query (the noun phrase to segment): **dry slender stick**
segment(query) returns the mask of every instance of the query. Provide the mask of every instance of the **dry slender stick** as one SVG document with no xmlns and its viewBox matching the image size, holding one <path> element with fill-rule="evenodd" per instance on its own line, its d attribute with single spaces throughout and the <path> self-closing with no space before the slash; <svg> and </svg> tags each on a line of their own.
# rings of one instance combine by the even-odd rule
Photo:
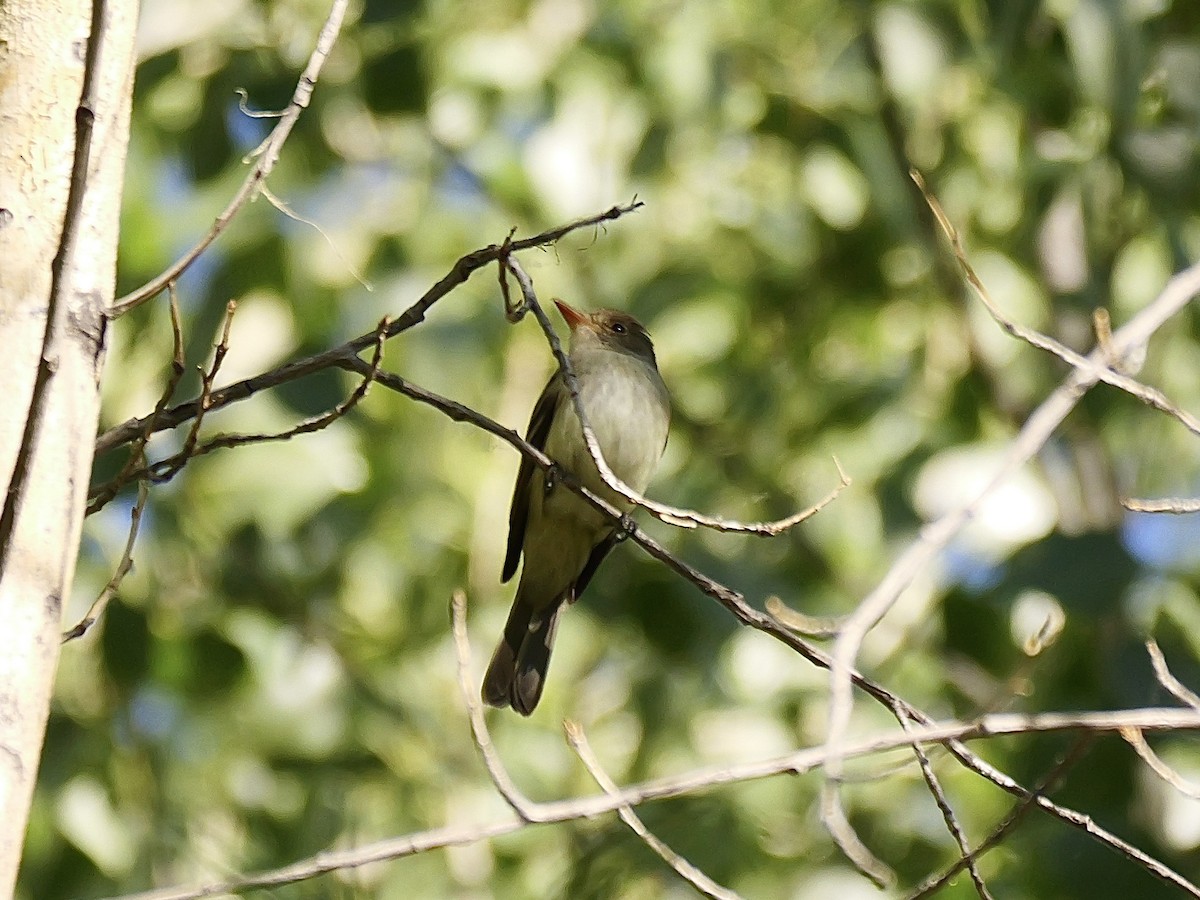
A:
<svg viewBox="0 0 1200 900">
<path fill-rule="evenodd" d="M 333 253 L 344 266 L 355 282 L 368 292 L 374 292 L 374 285 L 367 280 L 352 262 L 348 259 L 328 232 L 316 221 L 300 214 L 281 198 L 274 194 L 264 182 L 260 184 L 259 190 L 261 195 L 277 210 L 286 217 L 296 222 L 310 227 L 322 237 Z"/>
<path fill-rule="evenodd" d="M 1008 476 L 1034 456 L 1087 391 L 1099 381 L 1104 367 L 1100 363 L 1111 354 L 1122 360 L 1142 345 L 1200 291 L 1200 264 L 1195 264 L 1172 278 L 1156 299 L 1112 335 L 1110 345 L 1088 354 L 1087 366 L 1075 368 L 1060 386 L 1030 416 L 982 491 L 922 530 L 921 536 L 899 556 L 882 580 L 847 619 L 835 644 L 830 673 L 831 695 L 827 731 L 827 743 L 834 751 L 846 736 L 853 705 L 851 672 L 865 636 L 889 610 L 920 570 L 938 555 L 976 512 L 982 503 Z M 835 783 L 842 773 L 836 752 L 825 772 Z M 954 244 L 956 233 L 949 235 Z"/>
<path fill-rule="evenodd" d="M 778 596 L 770 596 L 765 602 L 766 612 L 782 626 L 801 635 L 812 637 L 830 637 L 836 635 L 842 626 L 844 616 L 813 616 L 803 613 L 788 606 Z"/>
<path fill-rule="evenodd" d="M 1200 711 L 1154 708 L 1104 712 L 988 715 L 971 722 L 951 722 L 923 725 L 908 732 L 893 730 L 849 742 L 840 751 L 841 758 L 857 758 L 906 747 L 913 743 L 934 744 L 1004 735 L 1061 732 L 1114 733 L 1127 726 L 1156 731 L 1200 730 Z M 288 866 L 194 888 L 169 888 L 122 896 L 121 900 L 186 900 L 296 882 L 332 871 L 405 856 L 430 849 L 468 843 L 516 831 L 529 824 L 514 814 L 510 819 L 465 827 L 443 828 L 393 838 L 347 850 L 324 852 Z M 590 796 L 537 804 L 540 824 L 589 818 L 646 802 L 683 796 L 702 790 L 784 774 L 802 775 L 827 765 L 832 756 L 826 746 L 815 746 L 768 759 L 699 769 L 683 774 L 649 781 L 621 789 L 617 794 Z M 1188 893 L 1200 898 L 1200 890 L 1182 878 L 1171 883 L 1189 888 Z M 1036 804 L 1043 805 L 1044 798 L 1034 793 Z"/>
<path fill-rule="evenodd" d="M 359 383 L 350 395 L 331 410 L 305 419 L 285 431 L 274 433 L 231 434 L 221 433 L 201 443 L 193 440 L 191 446 L 168 458 L 148 465 L 143 462 L 140 468 L 134 466 L 123 481 L 146 477 L 160 483 L 170 480 L 190 461 L 219 449 L 262 443 L 283 441 L 298 436 L 323 430 L 348 413 L 361 401 L 376 378 L 383 359 L 384 334 L 390 320 L 386 316 L 378 325 L 376 342 L 371 362 L 367 364 Z M 119 476 L 101 489 L 89 507 L 89 512 L 101 508 L 115 496 L 123 480 Z M 202 415 L 193 420 L 193 431 L 197 431 Z"/>
<path fill-rule="evenodd" d="M 1014 321 L 1004 315 L 969 262 L 959 234 L 936 198 L 928 189 L 920 173 L 914 169 L 910 173 L 948 239 L 963 275 L 993 320 L 1008 334 L 1056 356 L 1076 369 L 1100 381 L 1123 390 L 1150 406 L 1175 418 L 1194 434 L 1200 435 L 1200 421 L 1173 403 L 1159 390 L 1137 381 L 1122 371 L 1114 370 L 1113 366 L 1122 366 L 1131 354 L 1136 355 L 1141 345 L 1121 347 L 1115 339 L 1107 311 L 1099 309 L 1093 314 L 1099 351 L 1084 356 L 1051 337 Z"/>
<path fill-rule="evenodd" d="M 115 319 L 155 296 L 190 267 L 225 229 L 245 204 L 255 198 L 278 160 L 284 144 L 301 113 L 308 105 L 321 71 L 339 33 L 349 0 L 333 0 L 330 10 L 305 68 L 298 81 L 291 100 L 268 137 L 250 156 L 257 159 L 238 191 L 201 240 L 170 267 L 150 282 L 124 296 L 113 305 L 109 315 Z"/>
<path fill-rule="evenodd" d="M 101 509 L 116 496 L 123 487 L 137 477 L 138 470 L 145 467 L 145 447 L 151 436 L 155 424 L 173 395 L 186 369 L 180 313 L 175 281 L 168 284 L 170 320 L 172 328 L 173 354 L 171 369 L 166 385 L 148 419 L 148 424 L 134 442 L 126 462 L 116 476 L 95 491 L 86 509 L 85 515 L 90 515 Z"/>
<path fill-rule="evenodd" d="M 499 245 L 490 245 L 461 257 L 444 276 L 389 325 L 383 337 L 389 339 L 419 324 L 433 305 L 463 283 L 477 270 L 500 259 L 503 254 L 551 245 L 574 231 L 619 218 L 639 209 L 644 204 L 635 200 L 628 204 L 614 206 L 602 212 L 506 244 L 507 250 Z M 247 398 L 259 392 L 332 367 L 346 367 L 347 361 L 377 341 L 377 334 L 372 330 L 337 347 L 290 362 L 260 374 L 213 391 L 208 399 L 208 410 L 214 410 Z M 96 442 L 96 454 L 107 452 L 135 440 L 148 428 L 153 432 L 174 428 L 199 414 L 199 398 L 166 410 L 156 418 L 151 415 L 129 420 L 104 432 Z"/>
<path fill-rule="evenodd" d="M 908 896 L 907 900 L 922 900 L 944 887 L 965 867 L 974 868 L 977 860 L 984 853 L 999 844 L 1034 807 L 1043 794 L 1053 790 L 1069 770 L 1082 756 L 1091 743 L 1091 736 L 1085 735 L 1074 743 L 1072 747 L 1046 776 L 1035 787 L 1027 798 L 1018 803 L 975 850 L 963 856 L 938 876 L 929 879 Z"/>
<path fill-rule="evenodd" d="M 834 842 L 850 862 L 864 875 L 882 889 L 888 889 L 895 885 L 896 875 L 892 868 L 878 858 L 860 838 L 850 822 L 838 792 L 841 779 L 840 773 L 837 778 L 828 777 L 821 788 L 821 819 Z"/>
<path fill-rule="evenodd" d="M 947 826 L 959 849 L 960 857 L 959 862 L 966 867 L 977 893 L 982 900 L 994 900 L 985 883 L 976 863 L 977 850 L 972 850 L 961 825 L 932 767 L 928 754 L 921 745 L 912 745 L 919 764 L 922 774 Z M 913 721 L 909 716 L 903 716 L 900 721 L 903 728 L 910 730 Z M 1032 802 L 1026 799 L 1025 804 Z"/>
<path fill-rule="evenodd" d="M 323 430 L 348 413 L 361 401 L 374 381 L 381 361 L 383 344 L 382 339 L 362 379 L 348 397 L 326 412 L 305 419 L 285 431 L 279 432 L 219 434 L 201 444 L 195 449 L 190 458 L 196 458 L 216 450 L 251 444 L 284 441 L 297 436 L 314 433 Z"/>
<path fill-rule="evenodd" d="M 617 811 L 620 818 L 649 848 L 699 893 L 714 900 L 740 900 L 740 895 L 716 882 L 651 832 L 629 804 L 619 806 Z M 577 723 L 567 720 L 564 724 L 567 740 L 596 782 L 609 797 L 619 795 L 620 789 L 603 768 L 590 746 L 582 727 Z"/>
<path fill-rule="evenodd" d="M 1145 644 L 1157 679 L 1170 693 L 1186 705 L 1196 709 L 1200 710 L 1200 697 L 1181 682 L 1170 672 L 1163 654 L 1156 641 L 1152 639 Z"/>
<path fill-rule="evenodd" d="M 459 684 L 468 713 L 473 740 L 483 760 L 489 776 L 497 790 L 521 820 L 530 824 L 548 820 L 540 813 L 540 805 L 529 799 L 516 785 L 507 771 L 494 747 L 470 672 L 470 648 L 466 623 L 466 593 L 459 588 L 452 596 L 451 606 L 453 635 L 458 665 Z"/>
<path fill-rule="evenodd" d="M 1128 728 L 1120 731 L 1122 737 L 1152 771 L 1183 795 L 1192 799 L 1200 799 L 1200 786 L 1184 778 L 1167 764 L 1149 745 L 1140 729 Z"/>
<path fill-rule="evenodd" d="M 198 440 L 200 428 L 208 411 L 211 407 L 211 400 L 215 379 L 228 352 L 230 340 L 232 323 L 237 307 L 236 301 L 229 300 L 227 306 L 220 337 L 214 351 L 213 359 L 208 368 L 198 367 L 201 378 L 201 393 L 198 402 L 198 411 L 190 426 L 180 451 L 168 458 L 158 462 L 149 467 L 149 477 L 157 483 L 164 483 L 173 478 L 194 455 Z"/>
<path fill-rule="evenodd" d="M 1184 514 L 1200 512 L 1200 499 L 1190 498 L 1169 498 L 1153 499 L 1121 498 L 1120 502 L 1123 507 L 1135 512 L 1177 514 Z"/>
<path fill-rule="evenodd" d="M 149 485 L 147 479 L 141 479 L 139 483 L 137 498 L 130 515 L 130 525 L 125 547 L 113 575 L 97 597 L 81 620 L 63 634 L 62 643 L 82 637 L 100 617 L 133 565 L 133 552 L 149 493 Z"/>
</svg>

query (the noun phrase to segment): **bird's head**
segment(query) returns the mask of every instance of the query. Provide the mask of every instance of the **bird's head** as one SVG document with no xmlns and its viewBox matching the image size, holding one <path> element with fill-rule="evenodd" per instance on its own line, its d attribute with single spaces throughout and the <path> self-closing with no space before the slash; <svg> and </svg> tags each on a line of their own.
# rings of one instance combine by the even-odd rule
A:
<svg viewBox="0 0 1200 900">
<path fill-rule="evenodd" d="M 656 367 L 656 361 L 652 341 L 644 326 L 634 317 L 625 312 L 609 309 L 600 309 L 590 313 L 580 311 L 559 299 L 553 300 L 570 329 L 570 353 L 593 347 L 617 351 L 640 359 Z"/>
</svg>

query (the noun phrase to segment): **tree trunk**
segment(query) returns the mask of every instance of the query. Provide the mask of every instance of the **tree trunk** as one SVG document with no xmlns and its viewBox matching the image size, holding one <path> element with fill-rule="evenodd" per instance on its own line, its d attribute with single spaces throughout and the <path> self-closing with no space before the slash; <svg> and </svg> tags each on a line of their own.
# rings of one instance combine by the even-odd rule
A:
<svg viewBox="0 0 1200 900">
<path fill-rule="evenodd" d="M 9 896 L 14 888 L 54 679 L 61 630 L 60 611 L 74 573 L 96 429 L 106 314 L 113 297 L 119 209 L 128 136 L 137 0 L 93 0 L 95 7 L 70 0 L 1 0 L 0 5 L 0 483 L 3 512 L 0 516 L 0 896 Z"/>
</svg>

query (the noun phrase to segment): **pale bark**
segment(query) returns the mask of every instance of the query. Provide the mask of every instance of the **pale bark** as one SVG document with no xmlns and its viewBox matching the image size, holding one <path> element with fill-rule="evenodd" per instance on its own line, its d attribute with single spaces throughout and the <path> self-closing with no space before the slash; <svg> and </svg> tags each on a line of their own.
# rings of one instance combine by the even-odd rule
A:
<svg viewBox="0 0 1200 900">
<path fill-rule="evenodd" d="M 99 48 L 89 52 L 93 7 L 73 0 L 0 0 L 0 498 L 9 512 L 9 526 L 0 521 L 0 767 L 0 896 L 9 896 L 15 883 L 58 658 L 61 601 L 70 588 L 77 554 L 97 419 L 106 311 L 113 298 L 119 208 L 128 135 L 137 0 L 100 0 Z M 77 125 L 89 59 L 94 70 L 91 110 L 94 116 L 85 177 L 72 176 L 79 135 L 87 132 Z M 78 202 L 67 206 L 74 179 Z M 40 368 L 45 389 L 35 399 Z"/>
</svg>

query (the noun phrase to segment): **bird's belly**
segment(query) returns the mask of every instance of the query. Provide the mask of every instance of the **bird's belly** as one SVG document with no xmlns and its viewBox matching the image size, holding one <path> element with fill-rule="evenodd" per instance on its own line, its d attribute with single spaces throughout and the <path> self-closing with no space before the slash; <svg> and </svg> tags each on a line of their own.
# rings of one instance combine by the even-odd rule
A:
<svg viewBox="0 0 1200 900">
<path fill-rule="evenodd" d="M 537 609 L 546 604 L 536 602 L 536 598 L 544 598 L 545 602 L 560 595 L 577 580 L 593 549 L 613 527 L 611 521 L 574 492 L 559 486 L 546 493 L 543 479 L 539 477 L 533 482 L 537 491 L 531 499 L 524 549 L 526 564 L 522 574 L 521 591 Z M 537 560 L 535 565 L 530 564 L 530 559 Z"/>
<path fill-rule="evenodd" d="M 666 439 L 666 423 L 661 409 L 662 400 L 654 385 L 643 377 L 588 380 L 581 394 L 585 412 L 606 463 L 619 479 L 638 492 L 644 491 L 661 455 Z M 571 400 L 566 398 L 564 412 L 557 417 L 547 443 L 547 452 L 580 478 L 586 486 L 621 508 L 628 508 L 630 504 L 605 485 L 582 439 L 582 432 Z"/>
</svg>

